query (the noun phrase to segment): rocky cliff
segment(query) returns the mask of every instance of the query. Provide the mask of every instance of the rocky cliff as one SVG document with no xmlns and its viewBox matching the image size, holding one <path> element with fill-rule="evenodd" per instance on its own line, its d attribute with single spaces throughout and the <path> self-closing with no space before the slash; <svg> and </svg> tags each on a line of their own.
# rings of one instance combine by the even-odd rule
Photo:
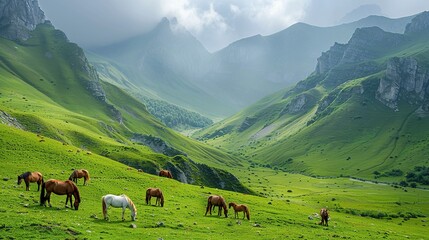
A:
<svg viewBox="0 0 429 240">
<path fill-rule="evenodd" d="M 376 98 L 385 105 L 397 111 L 398 110 L 398 103 L 401 98 L 406 99 L 411 105 L 421 106 L 423 110 L 428 111 L 429 109 L 429 73 L 426 68 L 418 64 L 417 60 L 411 57 L 402 58 L 396 57 L 390 59 L 387 64 L 386 72 L 384 77 L 380 79 L 380 82 L 376 94 Z"/>
<path fill-rule="evenodd" d="M 340 44 L 336 43 L 326 52 L 322 53 L 321 57 L 318 58 L 318 62 L 315 71 L 316 74 L 326 74 L 324 81 L 326 85 L 334 87 L 348 80 L 372 74 L 381 70 L 376 64 L 369 62 L 372 60 L 383 55 L 387 51 L 398 46 L 406 41 L 403 35 L 399 34 L 386 32 L 377 27 L 370 27 L 366 28 L 357 28 L 352 37 L 347 44 Z M 354 64 L 353 69 L 344 70 L 349 64 Z M 344 68 L 338 71 L 338 67 Z"/>
<path fill-rule="evenodd" d="M 35 29 L 38 24 L 45 22 L 45 18 L 44 13 L 39 7 L 37 0 L 0 0 L 0 36 L 6 38 L 10 40 L 27 40 L 30 36 L 30 32 Z"/>
</svg>

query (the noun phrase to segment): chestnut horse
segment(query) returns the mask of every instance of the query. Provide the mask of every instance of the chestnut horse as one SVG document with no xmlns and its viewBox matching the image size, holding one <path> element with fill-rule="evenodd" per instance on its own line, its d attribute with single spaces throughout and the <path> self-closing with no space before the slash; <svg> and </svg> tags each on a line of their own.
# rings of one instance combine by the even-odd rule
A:
<svg viewBox="0 0 429 240">
<path fill-rule="evenodd" d="M 146 204 L 151 204 L 151 197 L 157 197 L 155 205 L 160 205 L 162 208 L 164 205 L 164 199 L 162 191 L 158 188 L 148 188 L 146 192 Z"/>
<path fill-rule="evenodd" d="M 208 202 L 205 215 L 210 211 L 210 216 L 212 211 L 212 206 L 217 206 L 219 207 L 218 216 L 220 216 L 222 215 L 221 210 L 222 207 L 224 210 L 225 217 L 227 217 L 227 213 L 228 211 L 226 203 L 223 197 L 218 195 L 212 195 L 208 197 Z"/>
<path fill-rule="evenodd" d="M 126 207 L 127 208 L 129 208 L 131 212 L 131 217 L 132 221 L 135 221 L 137 213 L 137 210 L 134 204 L 130 198 L 124 194 L 117 196 L 112 194 L 108 194 L 102 197 L 102 208 L 104 219 L 106 220 L 110 219 L 108 217 L 107 210 L 109 206 L 115 207 L 118 208 L 122 208 L 122 221 L 124 221 L 125 220 L 124 215 Z"/>
<path fill-rule="evenodd" d="M 78 177 L 79 178 L 84 178 L 84 185 L 86 185 L 86 182 L 89 181 L 90 178 L 89 173 L 87 170 L 83 169 L 79 170 L 74 170 L 68 179 L 73 181 L 77 184 Z"/>
<path fill-rule="evenodd" d="M 238 212 L 242 212 L 241 211 L 244 213 L 243 218 L 247 215 L 247 219 L 250 220 L 250 213 L 249 209 L 246 205 L 242 204 L 239 205 L 233 202 L 232 202 L 230 203 L 229 204 L 229 208 L 233 207 L 235 214 L 235 218 L 238 218 Z"/>
<path fill-rule="evenodd" d="M 159 176 L 161 176 L 169 178 L 173 178 L 173 177 L 170 171 L 166 170 L 162 170 L 159 172 Z"/>
<path fill-rule="evenodd" d="M 59 180 L 51 179 L 42 184 L 42 186 L 40 198 L 40 203 L 41 207 L 42 205 L 46 206 L 46 199 L 48 202 L 50 207 L 52 207 L 51 203 L 50 202 L 50 197 L 52 192 L 58 195 L 67 195 L 65 206 L 66 207 L 69 200 L 70 200 L 70 209 L 72 206 L 72 194 L 75 198 L 74 205 L 75 210 L 78 210 L 79 204 L 81 200 L 80 197 L 79 191 L 75 183 L 69 180 L 67 180 L 64 182 Z M 46 191 L 46 196 L 45 193 L 45 189 Z"/>
<path fill-rule="evenodd" d="M 29 191 L 29 188 L 30 182 L 37 182 L 38 186 L 37 192 L 38 191 L 40 190 L 40 185 L 44 182 L 43 177 L 43 175 L 39 172 L 26 172 L 18 176 L 18 179 L 17 184 L 20 185 L 22 181 L 23 180 L 24 180 L 26 185 L 26 191 Z"/>
<path fill-rule="evenodd" d="M 319 225 L 328 226 L 329 214 L 328 210 L 326 208 L 322 208 L 320 211 L 321 221 L 319 224 Z"/>
</svg>

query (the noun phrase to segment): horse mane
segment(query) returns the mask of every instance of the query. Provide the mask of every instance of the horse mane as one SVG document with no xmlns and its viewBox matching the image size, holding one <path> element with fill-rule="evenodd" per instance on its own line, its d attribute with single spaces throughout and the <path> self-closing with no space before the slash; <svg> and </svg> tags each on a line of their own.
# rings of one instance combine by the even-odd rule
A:
<svg viewBox="0 0 429 240">
<path fill-rule="evenodd" d="M 32 172 L 28 171 L 24 173 L 19 176 L 19 177 L 24 179 L 28 177 L 31 173 Z"/>
<path fill-rule="evenodd" d="M 124 194 L 123 195 L 126 199 L 130 207 L 130 210 L 132 206 L 132 208 L 134 213 L 135 213 L 136 215 L 137 211 L 136 207 L 133 202 L 129 197 Z"/>
<path fill-rule="evenodd" d="M 76 192 L 75 197 L 80 204 L 81 201 L 80 197 L 80 193 L 78 189 L 78 188 L 74 182 L 72 182 L 71 181 L 75 194 Z"/>
</svg>

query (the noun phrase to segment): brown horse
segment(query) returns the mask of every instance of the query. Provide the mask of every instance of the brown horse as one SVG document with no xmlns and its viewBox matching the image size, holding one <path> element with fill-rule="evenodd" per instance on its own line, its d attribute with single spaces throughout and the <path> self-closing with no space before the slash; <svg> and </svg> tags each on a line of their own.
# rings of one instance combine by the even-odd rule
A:
<svg viewBox="0 0 429 240">
<path fill-rule="evenodd" d="M 148 188 L 146 192 L 146 204 L 151 204 L 151 197 L 157 197 L 155 205 L 160 205 L 162 208 L 164 205 L 164 199 L 162 191 L 158 188 Z"/>
<path fill-rule="evenodd" d="M 58 195 L 67 195 L 65 206 L 67 207 L 67 204 L 70 198 L 70 209 L 72 206 L 72 194 L 75 198 L 74 205 L 75 210 L 78 210 L 79 204 L 81 200 L 80 197 L 79 191 L 75 183 L 69 180 L 67 180 L 64 182 L 59 180 L 51 179 L 46 182 L 43 183 L 42 186 L 40 198 L 40 203 L 41 207 L 42 205 L 46 206 L 46 199 L 48 202 L 50 207 L 52 207 L 51 203 L 50 202 L 50 197 L 52 192 Z M 45 193 L 45 189 L 46 191 L 46 196 Z"/>
<path fill-rule="evenodd" d="M 244 213 L 243 218 L 247 216 L 247 219 L 250 220 L 250 213 L 249 209 L 246 205 L 242 204 L 239 205 L 233 202 L 229 203 L 229 208 L 233 207 L 235 214 L 235 218 L 238 218 L 238 212 L 242 212 Z"/>
<path fill-rule="evenodd" d="M 329 214 L 328 210 L 326 208 L 322 208 L 320 211 L 321 221 L 319 224 L 319 225 L 328 226 Z"/>
<path fill-rule="evenodd" d="M 40 185 L 44 182 L 43 177 L 43 175 L 39 172 L 26 172 L 18 176 L 18 179 L 17 184 L 20 185 L 22 181 L 23 180 L 24 180 L 26 185 L 26 191 L 29 191 L 29 188 L 30 182 L 37 182 L 38 186 L 37 192 L 38 191 L 40 190 Z"/>
<path fill-rule="evenodd" d="M 83 169 L 79 170 L 74 170 L 68 179 L 73 181 L 77 184 L 78 177 L 79 178 L 84 178 L 84 185 L 86 185 L 86 182 L 90 180 L 89 172 L 87 170 Z"/>
<path fill-rule="evenodd" d="M 212 195 L 208 197 L 208 202 L 205 215 L 210 211 L 210 216 L 212 211 L 212 206 L 217 206 L 219 207 L 218 216 L 220 216 L 222 215 L 221 208 L 225 209 L 224 210 L 225 217 L 227 217 L 227 213 L 228 211 L 226 203 L 223 197 L 221 196 L 216 195 Z"/>
<path fill-rule="evenodd" d="M 170 171 L 166 170 L 162 170 L 159 172 L 159 176 L 170 178 L 174 178 L 173 177 Z"/>
</svg>

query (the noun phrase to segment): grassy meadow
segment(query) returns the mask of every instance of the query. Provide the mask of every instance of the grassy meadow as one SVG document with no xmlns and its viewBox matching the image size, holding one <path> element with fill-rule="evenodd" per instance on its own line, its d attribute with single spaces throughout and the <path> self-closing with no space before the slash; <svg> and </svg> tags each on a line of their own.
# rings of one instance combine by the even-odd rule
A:
<svg viewBox="0 0 429 240">
<path fill-rule="evenodd" d="M 77 152 L 78 148 L 45 137 L 42 142 L 40 136 L 0 124 L 0 157 L 2 164 L 0 171 L 2 193 L 0 211 L 0 237 L 6 239 L 28 239 L 32 238 L 61 239 L 217 239 L 404 239 L 425 239 L 429 233 L 426 217 L 429 213 L 429 191 L 409 188 L 396 188 L 387 185 L 364 183 L 343 178 L 319 179 L 262 168 L 239 168 L 231 169 L 244 184 L 261 196 L 256 196 L 199 186 L 183 184 L 177 181 L 139 172 L 135 169 L 129 170 L 127 166 L 103 157 L 83 151 Z M 65 196 L 51 195 L 52 208 L 39 206 L 40 192 L 37 192 L 37 185 L 33 183 L 27 193 L 24 185 L 16 186 L 16 176 L 28 170 L 42 172 L 46 179 L 67 179 L 74 168 L 84 168 L 90 171 L 91 181 L 84 187 L 82 178 L 78 184 L 82 200 L 79 211 L 64 208 Z M 207 197 L 211 194 L 222 194 L 228 202 L 246 203 L 250 208 L 251 220 L 235 219 L 231 208 L 228 218 L 218 217 L 215 213 L 211 216 L 204 216 Z M 130 211 L 126 209 L 126 221 L 121 221 L 121 209 L 109 208 L 110 221 L 103 220 L 101 208 L 101 197 L 107 193 L 118 194 L 127 194 L 134 202 L 138 208 L 137 222 L 131 222 Z M 165 196 L 165 207 L 147 206 L 144 202 L 144 192 L 149 187 L 161 187 Z M 317 225 L 319 218 L 308 219 L 311 215 L 318 212 L 321 207 L 328 207 L 330 211 L 329 228 Z M 131 223 L 136 223 L 137 228 L 130 228 Z"/>
</svg>

